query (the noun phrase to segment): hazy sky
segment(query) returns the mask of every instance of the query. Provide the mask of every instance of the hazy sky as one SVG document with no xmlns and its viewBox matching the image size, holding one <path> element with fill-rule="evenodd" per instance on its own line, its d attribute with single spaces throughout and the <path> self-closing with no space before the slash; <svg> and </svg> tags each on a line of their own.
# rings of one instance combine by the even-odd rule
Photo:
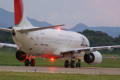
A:
<svg viewBox="0 0 120 80">
<path fill-rule="evenodd" d="M 120 26 L 120 0 L 23 0 L 25 9 L 25 12 L 26 16 L 36 19 L 40 21 L 46 21 L 52 24 L 66 24 L 68 26 L 73 26 L 79 23 L 84 23 L 90 26 Z M 13 11 L 13 0 L 0 0 L 0 8 L 3 8 L 10 11 Z"/>
</svg>

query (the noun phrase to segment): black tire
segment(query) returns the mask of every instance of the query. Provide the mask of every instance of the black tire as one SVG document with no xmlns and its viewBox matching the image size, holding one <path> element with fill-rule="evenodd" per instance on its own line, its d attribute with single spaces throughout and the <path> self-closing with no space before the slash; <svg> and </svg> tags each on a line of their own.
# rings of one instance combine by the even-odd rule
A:
<svg viewBox="0 0 120 80">
<path fill-rule="evenodd" d="M 75 68 L 75 61 L 73 60 L 71 60 L 70 65 L 71 68 Z"/>
<path fill-rule="evenodd" d="M 77 62 L 76 65 L 76 67 L 81 67 L 81 63 L 79 62 Z"/>
<path fill-rule="evenodd" d="M 33 66 L 37 65 L 36 64 L 36 63 L 35 59 L 31 59 L 30 65 Z"/>
<path fill-rule="evenodd" d="M 68 68 L 69 66 L 69 60 L 65 60 L 64 65 L 65 68 Z"/>
<path fill-rule="evenodd" d="M 76 67 L 81 67 L 81 60 L 78 59 L 77 64 L 76 62 Z"/>
<path fill-rule="evenodd" d="M 26 65 L 24 66 L 29 66 L 30 62 L 29 59 L 26 59 L 24 63 Z"/>
<path fill-rule="evenodd" d="M 24 61 L 26 58 L 26 53 L 22 51 L 18 50 L 16 53 L 16 59 L 20 61 Z"/>
</svg>

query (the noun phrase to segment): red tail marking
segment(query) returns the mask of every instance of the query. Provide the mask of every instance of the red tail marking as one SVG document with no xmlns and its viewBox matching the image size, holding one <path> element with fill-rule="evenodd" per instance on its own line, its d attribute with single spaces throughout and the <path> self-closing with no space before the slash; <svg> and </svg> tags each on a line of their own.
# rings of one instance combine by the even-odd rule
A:
<svg viewBox="0 0 120 80">
<path fill-rule="evenodd" d="M 22 0 L 14 0 L 14 13 L 15 17 L 14 15 L 15 25 L 17 25 L 21 22 L 23 15 L 23 5 Z"/>
</svg>

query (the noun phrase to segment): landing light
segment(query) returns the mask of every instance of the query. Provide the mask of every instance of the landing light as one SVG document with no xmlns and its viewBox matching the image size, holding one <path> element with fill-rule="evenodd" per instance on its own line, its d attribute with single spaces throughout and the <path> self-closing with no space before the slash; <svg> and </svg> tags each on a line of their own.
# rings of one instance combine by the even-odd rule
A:
<svg viewBox="0 0 120 80">
<path fill-rule="evenodd" d="M 54 58 L 50 58 L 50 62 L 55 62 L 55 59 Z"/>
<path fill-rule="evenodd" d="M 59 25 L 57 28 L 56 26 L 56 30 L 61 31 L 61 27 Z"/>
</svg>

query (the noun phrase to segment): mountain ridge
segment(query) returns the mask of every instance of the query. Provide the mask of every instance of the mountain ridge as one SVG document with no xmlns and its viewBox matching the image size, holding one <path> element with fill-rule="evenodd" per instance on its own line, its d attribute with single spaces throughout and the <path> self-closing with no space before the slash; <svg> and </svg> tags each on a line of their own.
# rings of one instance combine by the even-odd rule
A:
<svg viewBox="0 0 120 80">
<path fill-rule="evenodd" d="M 77 32 L 82 32 L 87 29 L 89 30 L 100 31 L 105 32 L 111 36 L 114 37 L 116 37 L 120 35 L 120 27 L 114 27 L 106 26 L 102 26 L 90 27 L 84 24 L 81 25 L 81 24 L 82 23 L 78 24 L 74 27 L 69 30 Z"/>
<path fill-rule="evenodd" d="M 99 26 L 94 27 L 90 27 L 87 25 L 82 23 L 78 23 L 78 24 L 69 30 L 77 32 L 82 32 L 87 29 L 92 30 L 98 31 L 102 31 L 108 33 L 110 36 L 115 37 L 120 35 L 120 27 L 113 27 L 105 26 L 101 26 L 97 27 Z M 5 28 L 12 27 L 10 26 L 14 25 L 14 13 L 12 12 L 10 12 L 1 8 L 0 9 L 0 27 L 4 27 Z M 29 18 L 28 16 L 28 20 L 32 23 L 33 26 L 44 27 L 52 25 L 52 24 L 49 23 L 45 21 L 39 21 L 35 19 Z"/>
</svg>

